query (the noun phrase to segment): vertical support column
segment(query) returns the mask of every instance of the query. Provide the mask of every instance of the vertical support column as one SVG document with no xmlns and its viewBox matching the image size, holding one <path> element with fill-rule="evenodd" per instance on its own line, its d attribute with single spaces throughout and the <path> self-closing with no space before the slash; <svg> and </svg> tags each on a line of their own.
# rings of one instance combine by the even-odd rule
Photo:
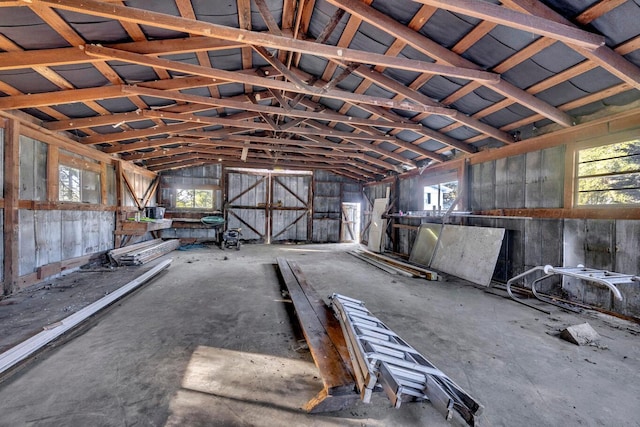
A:
<svg viewBox="0 0 640 427">
<path fill-rule="evenodd" d="M 399 232 L 399 228 L 394 227 L 397 221 L 396 217 L 392 217 L 387 223 L 391 226 L 392 248 L 393 253 L 399 253 L 399 243 L 400 237 Z M 399 211 L 400 201 L 400 180 L 398 176 L 395 175 L 393 185 L 394 189 L 393 191 L 395 203 L 396 205 L 394 209 L 392 209 L 391 213 L 396 213 Z"/>
<path fill-rule="evenodd" d="M 122 176 L 123 172 L 122 167 L 122 160 L 115 160 L 115 175 L 116 197 L 116 220 L 115 231 L 119 229 L 122 218 L 123 210 L 123 204 L 124 200 L 123 195 L 123 181 Z M 122 235 L 118 234 L 114 238 L 114 248 L 120 248 L 122 241 Z"/>
<path fill-rule="evenodd" d="M 307 210 L 308 208 L 307 227 L 307 241 L 312 243 L 313 237 L 313 200 L 315 180 L 315 172 L 313 172 L 309 181 L 308 197 Z"/>
<path fill-rule="evenodd" d="M 18 121 L 14 119 L 8 119 L 5 129 L 4 148 L 4 264 L 3 268 L 4 276 L 3 292 L 5 296 L 11 294 L 16 290 L 19 273 L 18 269 L 19 263 L 18 245 L 19 241 L 19 148 L 20 125 Z"/>
<path fill-rule="evenodd" d="M 47 201 L 52 202 L 58 201 L 59 197 L 59 148 L 52 144 L 48 144 L 47 161 Z"/>
<path fill-rule="evenodd" d="M 576 203 L 577 187 L 575 173 L 577 162 L 577 149 L 575 144 L 567 144 L 565 155 L 565 160 L 563 202 L 563 209 L 572 209 Z"/>
<path fill-rule="evenodd" d="M 107 174 L 107 163 L 101 161 L 100 176 L 101 203 L 103 205 L 107 205 L 108 201 L 107 180 L 108 179 Z"/>
</svg>

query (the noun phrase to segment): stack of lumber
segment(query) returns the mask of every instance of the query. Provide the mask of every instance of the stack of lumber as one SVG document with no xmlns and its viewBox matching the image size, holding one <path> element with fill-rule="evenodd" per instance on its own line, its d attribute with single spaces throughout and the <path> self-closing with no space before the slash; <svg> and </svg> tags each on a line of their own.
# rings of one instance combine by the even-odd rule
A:
<svg viewBox="0 0 640 427">
<path fill-rule="evenodd" d="M 118 265 L 142 265 L 168 253 L 176 249 L 180 246 L 180 239 L 173 239 L 165 241 L 161 239 L 156 239 L 149 241 L 143 242 L 125 247 L 112 250 L 108 254 L 111 261 Z"/>
<path fill-rule="evenodd" d="M 395 274 L 410 277 L 414 277 L 423 278 L 427 280 L 438 280 L 438 273 L 410 264 L 401 261 L 397 259 L 363 250 L 356 250 L 348 252 L 353 256 L 362 260 L 391 274 Z"/>
</svg>

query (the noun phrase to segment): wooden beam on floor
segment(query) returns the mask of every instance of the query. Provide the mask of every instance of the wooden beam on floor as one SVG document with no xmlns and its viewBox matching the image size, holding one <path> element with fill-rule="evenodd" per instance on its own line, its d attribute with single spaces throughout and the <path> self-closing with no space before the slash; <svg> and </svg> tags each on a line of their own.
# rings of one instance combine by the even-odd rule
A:
<svg viewBox="0 0 640 427">
<path fill-rule="evenodd" d="M 301 275 L 299 266 L 283 258 L 277 258 L 278 269 L 294 305 L 295 311 L 324 385 L 323 390 L 306 404 L 304 409 L 311 413 L 326 412 L 347 409 L 353 405 L 359 400 L 359 396 L 356 392 L 355 380 L 346 342 L 339 323 L 331 311 Z"/>
</svg>

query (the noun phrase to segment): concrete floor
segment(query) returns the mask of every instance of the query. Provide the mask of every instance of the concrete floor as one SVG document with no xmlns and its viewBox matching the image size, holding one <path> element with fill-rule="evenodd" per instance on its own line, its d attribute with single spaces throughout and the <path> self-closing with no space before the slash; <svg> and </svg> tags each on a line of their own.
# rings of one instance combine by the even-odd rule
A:
<svg viewBox="0 0 640 427">
<path fill-rule="evenodd" d="M 372 405 L 359 404 L 350 410 L 323 415 L 307 415 L 298 408 L 322 387 L 311 359 L 289 316 L 274 266 L 277 255 L 297 261 L 309 281 L 322 296 L 337 292 L 359 299 L 377 316 L 486 407 L 478 423 L 489 426 L 640 426 L 640 329 L 638 325 L 595 313 L 572 314 L 553 307 L 551 317 L 481 290 L 453 277 L 440 283 L 389 275 L 345 253 L 353 245 L 266 246 L 245 244 L 240 251 L 222 251 L 214 247 L 172 253 L 173 265 L 156 279 L 90 321 L 88 325 L 61 344 L 54 346 L 0 382 L 0 426 L 247 426 L 315 425 L 328 426 L 450 425 L 428 402 L 404 404 L 399 410 L 392 409 L 383 394 L 377 394 Z M 559 339 L 555 334 L 564 327 L 588 321 L 601 335 L 603 347 L 579 347 Z M 103 275 L 105 280 L 114 281 L 118 272 Z M 131 279 L 139 272 L 126 270 Z"/>
</svg>

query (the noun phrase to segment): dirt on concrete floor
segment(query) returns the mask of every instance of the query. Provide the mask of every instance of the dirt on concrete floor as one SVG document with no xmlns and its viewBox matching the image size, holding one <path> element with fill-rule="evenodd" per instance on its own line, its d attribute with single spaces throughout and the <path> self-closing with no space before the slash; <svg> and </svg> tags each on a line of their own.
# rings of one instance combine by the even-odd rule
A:
<svg viewBox="0 0 640 427">
<path fill-rule="evenodd" d="M 69 426 L 108 426 L 313 425 L 324 426 L 451 425 L 427 402 L 407 403 L 394 410 L 382 393 L 375 394 L 373 404 L 358 404 L 350 410 L 310 416 L 299 408 L 323 387 L 304 341 L 290 315 L 290 304 L 283 296 L 274 264 L 278 255 L 298 262 L 310 284 L 323 296 L 336 292 L 365 301 L 367 308 L 485 406 L 479 425 L 593 425 L 640 426 L 640 382 L 636 381 L 640 366 L 640 328 L 636 324 L 594 312 L 575 314 L 550 306 L 550 316 L 488 293 L 453 277 L 439 283 L 390 275 L 346 254 L 354 245 L 244 245 L 240 251 L 221 251 L 215 247 L 173 252 L 171 268 L 92 319 L 81 330 L 43 352 L 0 382 L 0 425 Z M 155 264 L 105 271 L 77 272 L 4 300 L 0 305 L 0 345 L 3 350 L 135 278 Z M 600 345 L 579 347 L 556 337 L 562 328 L 587 321 L 602 337 Z"/>
</svg>

